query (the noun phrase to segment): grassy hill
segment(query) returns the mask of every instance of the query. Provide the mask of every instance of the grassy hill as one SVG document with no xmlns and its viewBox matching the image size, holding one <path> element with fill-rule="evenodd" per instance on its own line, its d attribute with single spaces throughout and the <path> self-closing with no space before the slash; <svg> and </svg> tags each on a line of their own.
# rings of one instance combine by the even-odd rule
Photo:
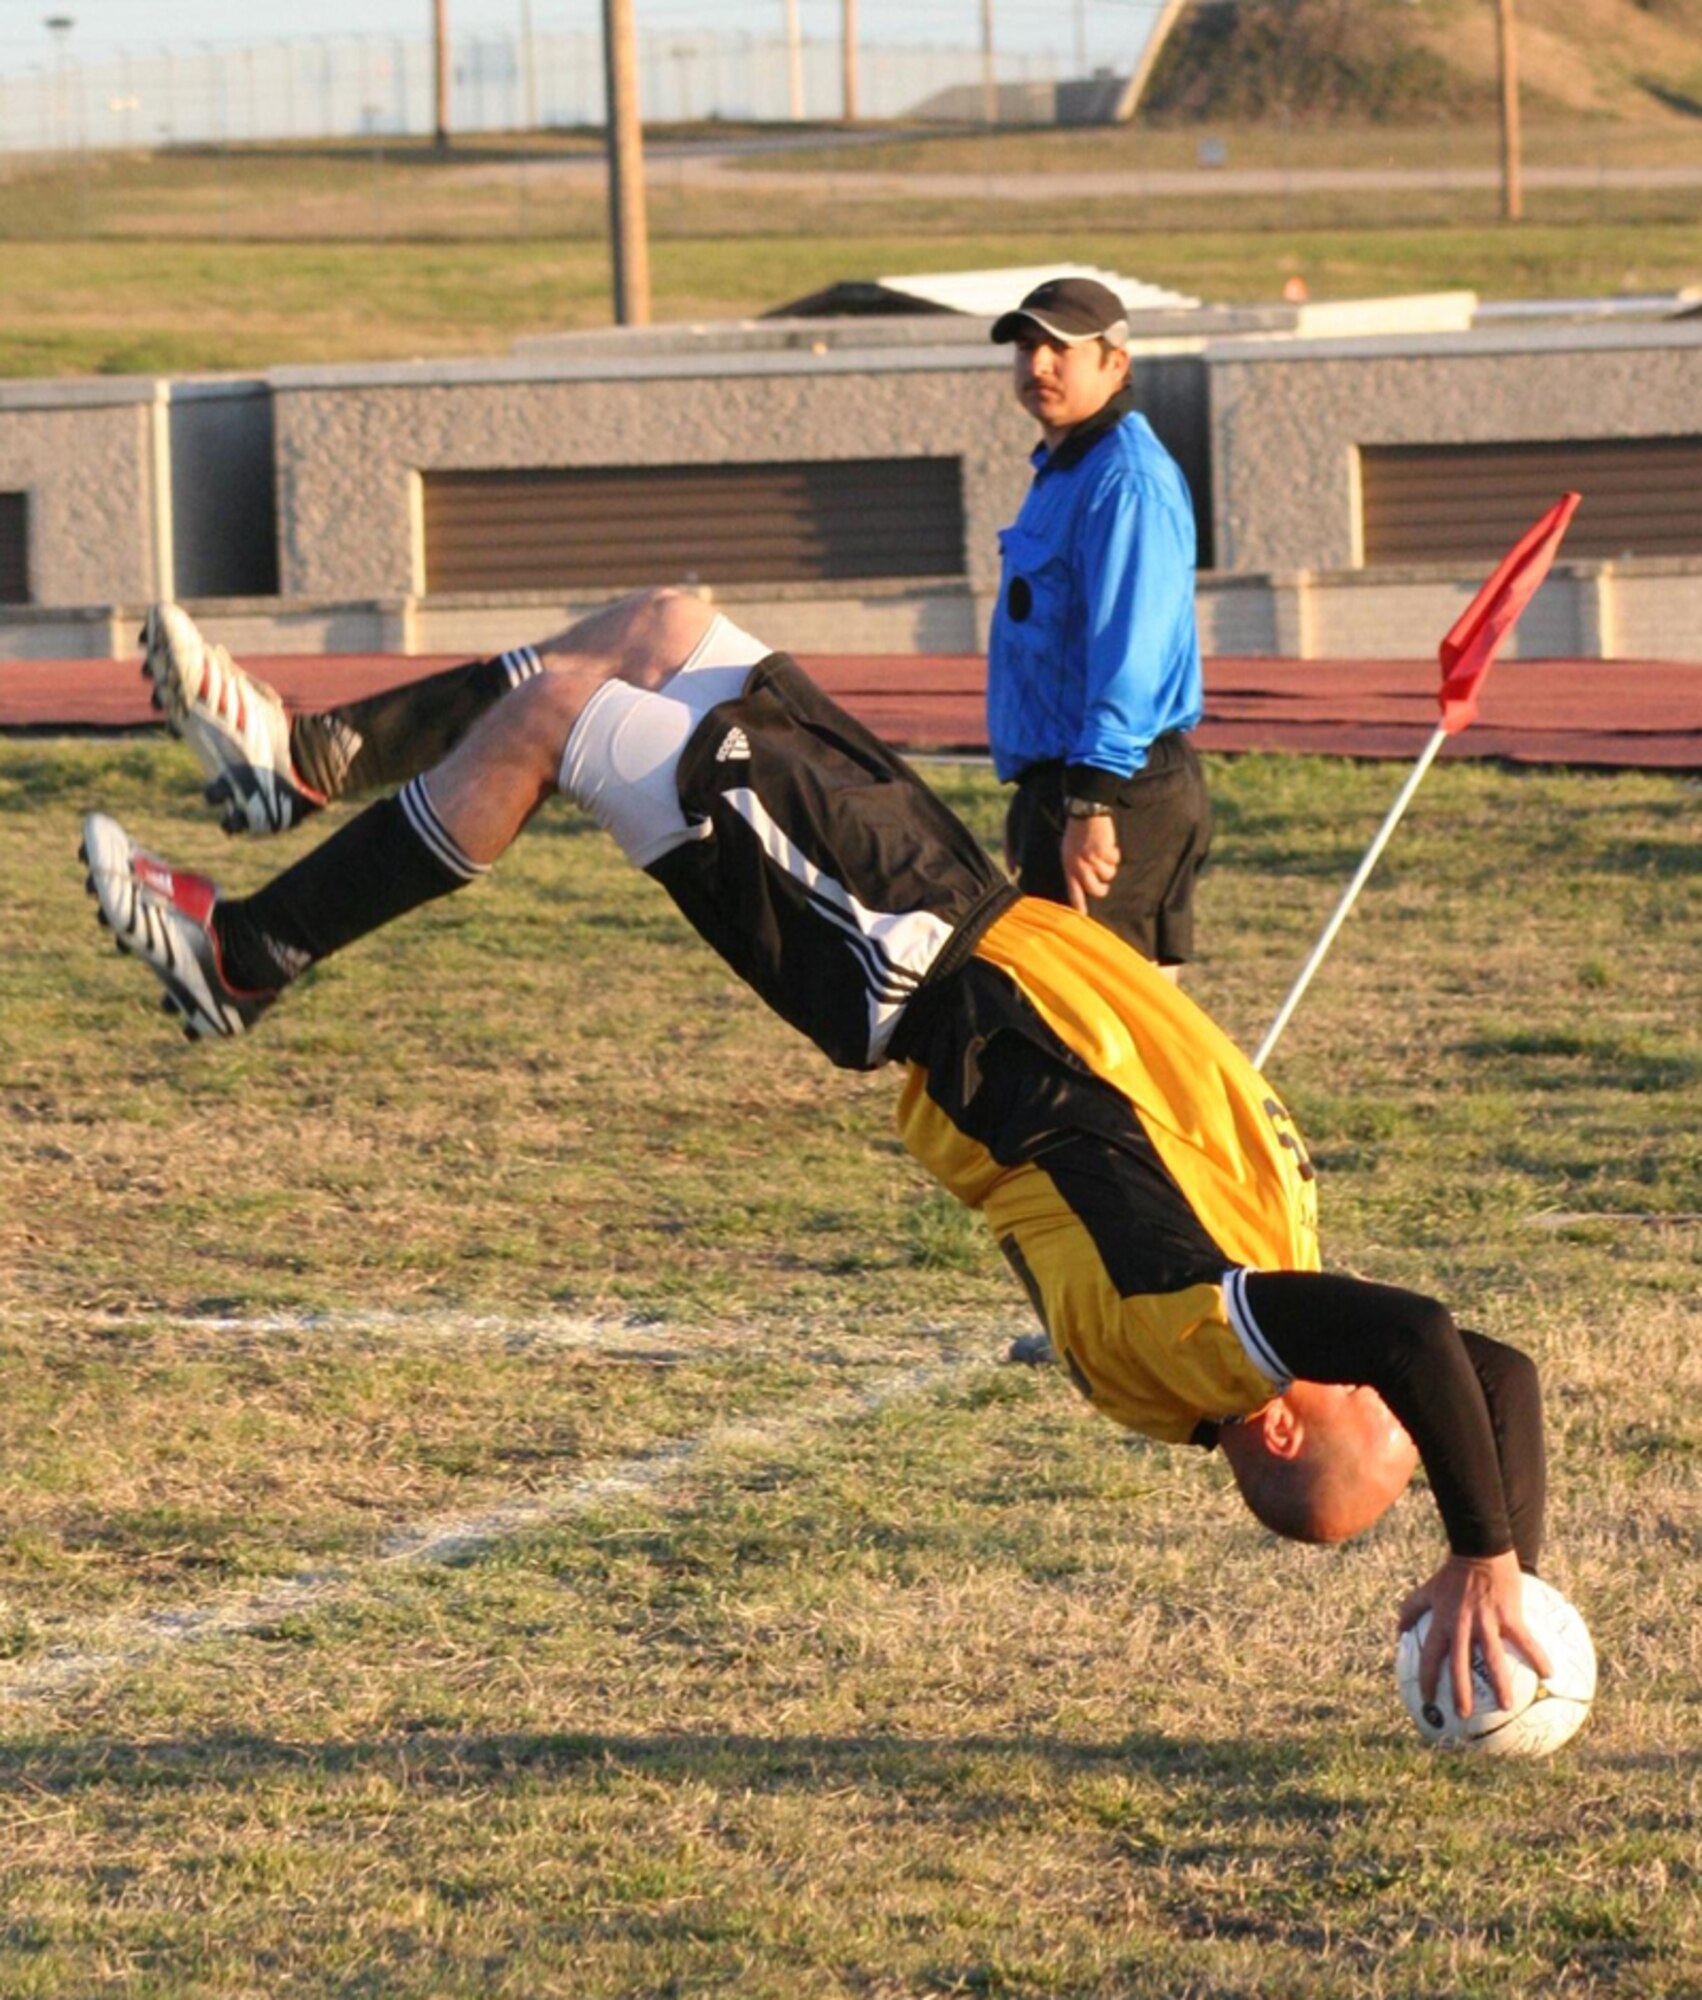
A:
<svg viewBox="0 0 1702 2000">
<path fill-rule="evenodd" d="M 1161 56 L 1144 107 L 1157 120 L 1287 119 L 1308 124 L 1345 121 L 1419 123 L 1479 120 L 1494 107 L 1496 90 L 1496 10 L 1492 0 L 1210 0 L 1184 13 Z M 1623 118 L 1702 118 L 1702 0 L 1518 0 L 1518 52 L 1522 94 L 1528 111 Z"/>
</svg>

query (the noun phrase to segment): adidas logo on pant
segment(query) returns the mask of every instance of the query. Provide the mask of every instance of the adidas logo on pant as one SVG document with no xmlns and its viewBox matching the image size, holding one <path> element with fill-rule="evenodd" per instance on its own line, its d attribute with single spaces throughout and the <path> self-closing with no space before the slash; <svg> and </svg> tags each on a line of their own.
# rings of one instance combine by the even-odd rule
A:
<svg viewBox="0 0 1702 2000">
<path fill-rule="evenodd" d="M 748 739 L 741 727 L 733 726 L 716 751 L 716 761 L 749 760 L 751 754 Z"/>
</svg>

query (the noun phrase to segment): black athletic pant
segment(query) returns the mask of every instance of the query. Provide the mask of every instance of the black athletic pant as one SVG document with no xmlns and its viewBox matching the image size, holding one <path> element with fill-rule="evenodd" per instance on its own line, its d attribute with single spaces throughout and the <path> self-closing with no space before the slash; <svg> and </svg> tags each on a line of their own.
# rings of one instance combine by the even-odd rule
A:
<svg viewBox="0 0 1702 2000">
<path fill-rule="evenodd" d="M 1193 957 L 1193 895 L 1213 834 L 1209 798 L 1198 757 L 1186 735 L 1171 732 L 1151 744 L 1146 765 L 1123 782 L 1110 814 L 1122 859 L 1105 898 L 1090 900 L 1089 913 L 1151 961 L 1164 965 L 1185 963 Z M 1005 839 L 1009 860 L 1024 892 L 1058 903 L 1069 903 L 1062 865 L 1062 845 L 1068 822 L 1065 810 L 1066 766 L 1052 761 L 1023 771 L 1007 812 Z"/>
</svg>

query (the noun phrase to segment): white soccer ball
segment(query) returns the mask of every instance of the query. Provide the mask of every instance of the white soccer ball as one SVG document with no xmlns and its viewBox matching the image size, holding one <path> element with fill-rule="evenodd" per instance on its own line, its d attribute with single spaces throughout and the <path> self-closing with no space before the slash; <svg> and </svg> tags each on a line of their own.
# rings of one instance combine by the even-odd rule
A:
<svg viewBox="0 0 1702 2000">
<path fill-rule="evenodd" d="M 1423 1738 L 1433 1745 L 1479 1751 L 1485 1754 L 1536 1758 L 1549 1755 L 1569 1740 L 1587 1719 L 1595 1695 L 1597 1672 L 1594 1645 L 1581 1614 L 1559 1590 L 1529 1574 L 1522 1578 L 1524 1616 L 1550 1656 L 1552 1672 L 1541 1680 L 1512 1640 L 1505 1645 L 1513 1681 L 1513 1706 L 1500 1708 L 1480 1650 L 1473 1647 L 1472 1714 L 1462 1721 L 1455 1708 L 1449 1671 L 1445 1662 L 1434 1700 L 1425 1702 L 1419 1689 L 1420 1653 L 1431 1620 L 1428 1612 L 1400 1637 L 1396 1658 L 1397 1683 L 1403 1703 Z"/>
</svg>

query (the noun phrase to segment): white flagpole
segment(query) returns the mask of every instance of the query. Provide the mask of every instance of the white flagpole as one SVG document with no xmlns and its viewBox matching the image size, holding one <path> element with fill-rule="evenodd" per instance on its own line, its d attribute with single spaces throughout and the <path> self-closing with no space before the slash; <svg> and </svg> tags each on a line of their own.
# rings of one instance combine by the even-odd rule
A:
<svg viewBox="0 0 1702 2000">
<path fill-rule="evenodd" d="M 1267 1032 L 1253 1059 L 1255 1069 L 1262 1069 L 1421 782 L 1448 735 L 1446 727 L 1438 726 L 1406 781 L 1348 887 Z"/>
</svg>

